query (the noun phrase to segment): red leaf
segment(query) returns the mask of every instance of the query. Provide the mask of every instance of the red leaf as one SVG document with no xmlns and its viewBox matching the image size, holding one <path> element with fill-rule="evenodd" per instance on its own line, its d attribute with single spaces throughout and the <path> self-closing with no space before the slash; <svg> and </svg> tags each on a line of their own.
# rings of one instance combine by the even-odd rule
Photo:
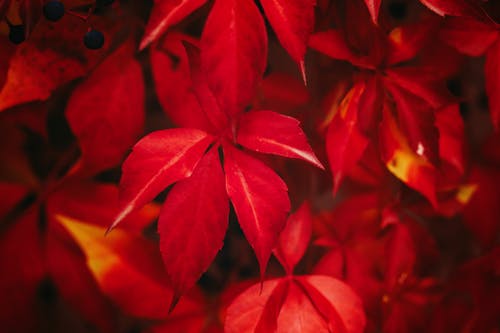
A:
<svg viewBox="0 0 500 333">
<path fill-rule="evenodd" d="M 256 332 L 256 327 L 269 299 L 278 286 L 283 285 L 282 279 L 266 280 L 262 286 L 259 284 L 254 285 L 242 293 L 232 302 L 227 311 L 225 319 L 225 333 L 247 333 Z"/>
<path fill-rule="evenodd" d="M 202 72 L 200 54 L 199 49 L 188 43 L 184 43 L 184 46 L 189 59 L 191 73 L 192 89 L 200 104 L 204 116 L 208 121 L 213 132 L 219 134 L 227 129 L 229 120 L 228 114 L 221 109 L 214 95 L 208 86 L 207 80 L 204 72 Z"/>
<path fill-rule="evenodd" d="M 342 34 L 339 30 L 326 30 L 328 31 L 318 32 L 312 35 L 309 40 L 309 46 L 314 49 L 334 59 L 344 60 L 361 67 L 371 67 L 369 59 L 360 58 L 360 57 L 351 51 L 350 46 L 346 42 Z"/>
<path fill-rule="evenodd" d="M 283 266 L 289 276 L 292 274 L 295 266 L 300 261 L 306 250 L 309 243 L 312 232 L 312 222 L 309 204 L 304 203 L 297 211 L 289 216 L 287 223 L 280 235 L 278 243 L 273 253 Z"/>
<path fill-rule="evenodd" d="M 210 123 L 203 113 L 199 102 L 192 89 L 193 83 L 191 77 L 190 62 L 185 48 L 182 42 L 189 40 L 188 36 L 173 32 L 167 35 L 160 44 L 156 44 L 150 49 L 152 72 L 156 94 L 163 110 L 178 127 L 196 128 L 208 131 L 211 129 Z"/>
<path fill-rule="evenodd" d="M 305 134 L 299 126 L 299 121 L 294 118 L 283 115 L 270 111 L 252 111 L 242 115 L 239 121 L 239 125 L 237 137 L 237 142 L 246 147 L 258 152 L 274 154 L 286 157 L 302 159 L 322 169 L 325 169 L 317 158 L 308 143 Z"/>
<path fill-rule="evenodd" d="M 427 68 L 423 66 L 417 66 L 413 67 L 407 66 L 402 67 L 395 67 L 391 69 L 386 69 L 387 79 L 389 82 L 393 82 L 412 94 L 421 98 L 431 105 L 432 107 L 437 108 L 447 104 L 451 101 L 450 97 L 443 82 L 439 80 L 439 73 L 436 73 L 436 68 Z"/>
<path fill-rule="evenodd" d="M 120 183 L 120 199 L 124 203 L 124 207 L 114 220 L 109 230 L 113 228 L 131 212 L 147 203 L 168 186 L 177 181 L 190 176 L 212 139 L 210 135 L 202 131 L 194 129 L 168 129 L 154 132 L 140 140 L 134 147 L 132 152 L 122 166 L 122 177 Z"/>
<path fill-rule="evenodd" d="M 315 275 L 302 276 L 297 278 L 317 310 L 327 321 L 329 330 L 333 332 L 360 333 L 364 331 L 366 320 L 363 308 L 362 302 L 353 290 L 348 285 L 341 281 L 327 276 Z"/>
<path fill-rule="evenodd" d="M 363 92 L 364 85 L 360 83 L 352 88 L 346 95 L 342 101 L 340 108 L 329 126 L 326 139 L 326 146 L 330 167 L 334 177 L 334 192 L 337 191 L 342 180 L 348 171 L 354 167 L 361 157 L 369 142 L 367 138 L 360 133 L 358 126 L 358 117 L 360 97 Z"/>
<path fill-rule="evenodd" d="M 222 246 L 228 222 L 229 204 L 225 188 L 225 180 L 220 162 L 217 148 L 212 148 L 201 160 L 190 177 L 177 183 L 169 193 L 161 211 L 158 226 L 158 232 L 160 236 L 160 247 L 166 269 L 175 290 L 176 295 L 181 296 L 194 285 L 201 275 L 209 266 Z"/>
<path fill-rule="evenodd" d="M 226 188 L 237 215 L 240 224 L 247 239 L 254 250 L 260 265 L 261 275 L 264 275 L 266 266 L 272 250 L 278 241 L 279 234 L 285 226 L 287 214 L 291 208 L 287 192 L 287 186 L 279 176 L 272 170 L 260 161 L 241 151 L 227 144 L 224 148 L 224 168 L 226 175 Z"/>
<path fill-rule="evenodd" d="M 306 82 L 306 77 L 304 61 L 304 57 L 306 50 L 308 38 L 313 29 L 314 21 L 314 12 L 315 0 L 297 0 L 293 1 L 285 0 L 260 0 L 267 17 L 276 33 L 279 40 L 283 46 L 291 56 L 300 66 L 304 83 Z"/>
<path fill-rule="evenodd" d="M 458 16 L 484 18 L 486 15 L 482 9 L 479 5 L 480 2 L 477 0 L 420 0 L 420 2 L 433 11 L 439 15 L 442 16 L 448 15 L 453 16 Z"/>
<path fill-rule="evenodd" d="M 264 72 L 267 60 L 267 37 L 264 22 L 253 0 L 217 0 L 208 17 L 201 39 L 201 50 L 202 64 L 207 76 L 209 85 L 217 99 L 222 110 L 227 113 L 233 115 L 243 111 L 252 98 L 256 91 L 256 87 Z"/>
<path fill-rule="evenodd" d="M 371 16 L 373 23 L 377 25 L 378 23 L 378 19 L 380 7 L 382 0 L 364 0 L 366 5 L 367 6 Z"/>
<path fill-rule="evenodd" d="M 264 282 L 262 291 L 260 291 L 260 285 L 256 284 L 245 291 L 236 298 L 228 308 L 225 323 L 225 332 L 251 333 L 256 332 L 299 333 L 330 332 L 361 333 L 365 325 L 365 319 L 361 302 L 354 292 L 345 284 L 335 279 L 325 276 L 306 276 L 295 279 L 277 279 Z M 269 318 L 271 314 L 275 314 L 274 318 Z"/>
<path fill-rule="evenodd" d="M 396 288 L 398 284 L 399 284 L 410 275 L 413 274 L 414 267 L 416 262 L 416 252 L 412 237 L 411 237 L 410 232 L 407 226 L 401 223 L 393 225 L 388 245 L 387 243 L 386 256 L 385 282 L 387 290 L 392 290 Z"/>
<path fill-rule="evenodd" d="M 473 56 L 480 56 L 496 41 L 500 33 L 498 31 L 494 26 L 473 19 L 461 18 L 452 18 L 447 19 L 440 32 L 440 36 L 442 40 L 462 53 Z"/>
<path fill-rule="evenodd" d="M 82 152 L 80 163 L 85 172 L 94 173 L 114 166 L 122 160 L 124 154 L 134 143 L 143 130 L 144 118 L 144 83 L 140 64 L 133 58 L 134 48 L 132 44 L 127 43 L 115 52 L 97 67 L 93 73 L 74 91 L 68 103 L 66 114 L 70 127 L 77 138 Z"/>
<path fill-rule="evenodd" d="M 493 45 L 488 52 L 486 56 L 485 69 L 486 85 L 486 89 L 488 97 L 490 113 L 493 125 L 496 130 L 500 132 L 500 93 L 499 95 L 500 88 L 500 39 Z"/>
<path fill-rule="evenodd" d="M 462 175 L 465 171 L 465 136 L 463 120 L 459 112 L 459 108 L 458 104 L 453 104 L 436 112 L 436 125 L 439 131 L 439 148 L 440 158 L 454 166 Z"/>
<path fill-rule="evenodd" d="M 167 31 L 171 27 L 177 24 L 197 9 L 207 2 L 207 0 L 156 0 L 147 25 L 146 30 L 140 45 L 140 50 L 144 49 L 152 42 L 157 39 Z"/>
</svg>

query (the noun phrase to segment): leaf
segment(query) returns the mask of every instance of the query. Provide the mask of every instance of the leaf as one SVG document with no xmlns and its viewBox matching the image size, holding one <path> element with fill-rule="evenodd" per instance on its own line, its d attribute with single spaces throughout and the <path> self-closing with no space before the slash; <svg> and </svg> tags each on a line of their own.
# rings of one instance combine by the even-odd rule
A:
<svg viewBox="0 0 500 333">
<path fill-rule="evenodd" d="M 218 252 L 222 247 L 225 233 L 228 225 L 229 203 L 225 188 L 225 181 L 223 171 L 219 159 L 218 151 L 215 146 L 200 161 L 190 177 L 177 183 L 169 193 L 161 211 L 158 226 L 158 232 L 160 236 L 160 248 L 167 273 L 175 290 L 174 298 L 183 294 L 193 286 L 204 271 L 206 271 Z"/>
<path fill-rule="evenodd" d="M 419 155 L 424 157 L 433 164 L 439 165 L 439 133 L 435 124 L 435 111 L 429 107 L 426 103 L 392 84 L 386 83 L 387 90 L 391 93 L 395 103 L 398 116 L 398 122 L 400 127 L 408 141 L 411 149 Z"/>
<path fill-rule="evenodd" d="M 132 152 L 122 166 L 122 177 L 120 181 L 120 200 L 124 204 L 123 208 L 115 218 L 109 229 L 113 228 L 129 214 L 134 210 L 143 206 L 168 186 L 191 175 L 194 169 L 212 140 L 211 136 L 202 131 L 194 129 L 168 129 L 151 133 L 139 141 L 134 147 Z"/>
<path fill-rule="evenodd" d="M 476 0 L 420 0 L 420 2 L 433 11 L 439 15 L 442 16 L 448 15 L 453 16 L 474 17 L 479 18 L 483 18 L 487 17 L 484 11 L 479 4 L 480 2 Z"/>
<path fill-rule="evenodd" d="M 185 48 L 183 42 L 190 40 L 188 36 L 175 32 L 167 34 L 160 43 L 153 45 L 150 49 L 150 58 L 154 83 L 156 94 L 163 110 L 174 123 L 178 127 L 197 128 L 206 131 L 211 131 L 211 126 L 208 120 L 202 111 L 201 106 L 192 88 L 194 83 L 191 78 L 191 72 L 189 59 Z"/>
<path fill-rule="evenodd" d="M 237 142 L 245 147 L 258 152 L 274 154 L 286 157 L 295 158 L 299 158 L 308 162 L 319 168 L 324 169 L 321 163 L 317 158 L 308 143 L 305 134 L 299 126 L 299 121 L 294 118 L 283 115 L 270 111 L 252 111 L 241 115 L 237 134 Z"/>
<path fill-rule="evenodd" d="M 84 318 L 98 327 L 101 331 L 111 331 L 115 330 L 112 319 L 114 314 L 112 305 L 109 301 L 102 293 L 100 287 L 94 278 L 91 271 L 87 268 L 85 256 L 75 242 L 73 242 L 71 237 L 50 215 L 49 228 L 45 241 L 46 253 L 46 262 L 50 273 L 51 279 L 67 305 L 71 306 Z"/>
<path fill-rule="evenodd" d="M 153 319 L 161 319 L 167 316 L 167 308 L 164 301 L 172 297 L 172 290 L 164 282 L 163 272 L 157 268 L 161 266 L 161 260 L 155 246 L 141 237 L 130 233 L 125 230 L 118 228 L 108 236 L 104 236 L 105 228 L 85 223 L 63 215 L 57 215 L 56 219 L 69 233 L 80 247 L 85 255 L 88 267 L 104 293 L 114 301 L 122 310 L 131 315 Z M 180 304 L 180 308 L 184 307 Z"/>
<path fill-rule="evenodd" d="M 390 172 L 409 186 L 423 194 L 435 207 L 437 206 L 436 191 L 436 180 L 437 174 L 435 168 L 426 159 L 415 152 L 411 149 L 404 135 L 398 127 L 396 121 L 391 114 L 389 110 L 385 108 L 379 134 L 382 154 L 382 158 Z"/>
<path fill-rule="evenodd" d="M 259 284 L 252 286 L 237 297 L 228 308 L 225 323 L 225 332 L 229 333 L 234 332 L 248 333 L 259 332 L 297 333 L 334 332 L 362 333 L 365 325 L 365 319 L 361 302 L 354 292 L 345 284 L 335 279 L 325 276 L 306 276 L 293 279 L 277 279 L 265 281 L 261 292 Z M 273 319 L 277 321 L 275 329 L 270 322 L 266 325 L 257 325 L 266 322 L 266 318 L 270 317 L 270 313 L 277 314 Z M 279 311 L 275 310 L 279 306 Z"/>
<path fill-rule="evenodd" d="M 312 34 L 309 40 L 309 46 L 314 49 L 334 59 L 347 61 L 357 66 L 369 68 L 373 67 L 370 62 L 370 59 L 361 58 L 351 50 L 349 45 L 346 42 L 340 30 L 336 30 L 330 29 L 330 30 L 319 32 Z"/>
<path fill-rule="evenodd" d="M 364 89 L 364 84 L 358 82 L 346 95 L 342 101 L 339 109 L 328 128 L 326 140 L 326 149 L 331 171 L 334 177 L 334 193 L 337 191 L 344 176 L 357 164 L 368 144 L 368 139 L 359 131 L 358 124 L 358 112 L 360 112 L 359 106 L 360 98 Z"/>
<path fill-rule="evenodd" d="M 285 49 L 300 66 L 304 83 L 306 83 L 306 77 L 304 59 L 309 36 L 313 29 L 314 23 L 314 12 L 315 0 L 297 0 L 293 1 L 283 0 L 261 0 L 262 6 L 280 42 Z"/>
<path fill-rule="evenodd" d="M 378 23 L 378 19 L 380 7 L 382 0 L 364 0 L 366 5 L 367 6 L 370 13 L 370 15 L 374 24 L 377 25 Z"/>
<path fill-rule="evenodd" d="M 153 8 L 140 45 L 140 50 L 142 50 L 148 46 L 152 42 L 156 40 L 166 32 L 171 27 L 177 24 L 197 9 L 206 3 L 208 0 L 155 0 Z"/>
<path fill-rule="evenodd" d="M 500 86 L 500 39 L 497 40 L 490 49 L 487 53 L 486 57 L 485 68 L 486 86 L 486 90 L 488 97 L 489 106 L 492 123 L 496 131 L 500 131 L 500 97 L 498 93 Z"/>
<path fill-rule="evenodd" d="M 436 112 L 436 125 L 439 131 L 439 151 L 441 160 L 448 162 L 452 165 L 462 174 L 465 172 L 466 165 L 465 150 L 466 143 L 465 142 L 465 133 L 463 120 L 459 112 L 459 104 L 453 104 Z"/>
<path fill-rule="evenodd" d="M 201 48 L 202 66 L 207 75 L 208 83 L 218 101 L 222 111 L 232 115 L 242 112 L 254 95 L 258 84 L 264 72 L 267 61 L 267 36 L 263 20 L 253 0 L 217 0 L 214 5 L 206 22 L 201 39 Z"/>
<path fill-rule="evenodd" d="M 116 165 L 121 161 L 126 151 L 132 146 L 143 130 L 144 120 L 144 82 L 140 65 L 133 57 L 133 44 L 126 43 L 97 67 L 92 73 L 72 94 L 66 110 L 66 116 L 73 132 L 77 138 L 81 149 L 80 164 L 84 171 L 91 174 Z"/>
<path fill-rule="evenodd" d="M 277 243 L 279 235 L 286 223 L 286 218 L 291 206 L 287 193 L 287 186 L 279 176 L 272 170 L 260 161 L 241 151 L 227 144 L 224 148 L 224 168 L 226 176 L 226 188 L 237 215 L 241 227 L 248 241 L 254 250 L 260 265 L 261 275 L 264 275 L 266 266 L 272 250 Z"/>
<path fill-rule="evenodd" d="M 405 66 L 403 67 L 394 67 L 390 69 L 386 69 L 387 78 L 385 78 L 388 82 L 392 82 L 398 85 L 402 88 L 425 101 L 434 108 L 438 108 L 450 103 L 452 100 L 444 85 L 443 81 L 439 80 L 439 73 L 436 73 L 436 69 L 434 68 L 422 66 Z"/>
<path fill-rule="evenodd" d="M 446 19 L 444 24 L 440 31 L 440 38 L 446 43 L 463 53 L 472 56 L 479 56 L 485 53 L 490 46 L 496 41 L 500 34 L 494 26 L 472 19 L 451 17 Z"/>
<path fill-rule="evenodd" d="M 340 332 L 343 330 L 348 333 L 359 333 L 363 332 L 366 325 L 366 319 L 361 301 L 354 291 L 348 285 L 341 281 L 327 276 L 315 275 L 307 275 L 296 278 L 307 294 L 317 310 L 327 321 L 329 330 L 335 332 Z"/>
<path fill-rule="evenodd" d="M 59 22 L 50 24 L 38 24 L 28 40 L 18 46 L 10 59 L 6 82 L 0 90 L 0 112 L 22 103 L 37 101 L 44 101 L 49 98 L 52 92 L 60 86 L 85 75 L 88 69 L 93 67 L 102 57 L 104 49 L 99 51 L 89 50 L 84 47 L 83 43 L 75 42 L 75 36 L 81 33 L 82 23 L 69 15 L 65 15 Z M 109 30 L 103 30 L 105 38 L 109 38 Z"/>
<path fill-rule="evenodd" d="M 388 290 L 394 290 L 397 286 L 399 284 L 410 275 L 412 275 L 416 263 L 417 255 L 415 247 L 408 227 L 402 223 L 398 223 L 393 226 L 390 232 L 390 237 L 387 244 L 386 255 L 385 283 Z"/>
<path fill-rule="evenodd" d="M 303 256 L 309 244 L 312 232 L 312 223 L 310 207 L 308 203 L 303 203 L 297 211 L 289 216 L 287 223 L 280 235 L 278 243 L 273 252 L 276 257 L 284 267 L 288 275 L 294 274 L 293 273 L 294 268 Z"/>
</svg>

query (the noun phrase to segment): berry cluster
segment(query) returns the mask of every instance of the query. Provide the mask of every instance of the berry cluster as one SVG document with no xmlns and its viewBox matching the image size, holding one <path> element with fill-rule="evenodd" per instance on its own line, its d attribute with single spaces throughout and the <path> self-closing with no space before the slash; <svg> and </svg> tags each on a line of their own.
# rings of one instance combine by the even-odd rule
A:
<svg viewBox="0 0 500 333">
<path fill-rule="evenodd" d="M 95 4 L 90 9 L 88 15 L 82 16 L 66 9 L 62 1 L 58 0 L 48 0 L 43 7 L 43 14 L 46 19 L 53 22 L 59 21 L 66 13 L 87 21 L 93 11 L 110 5 L 115 1 L 113 0 L 96 0 Z M 103 33 L 90 27 L 84 36 L 83 41 L 86 48 L 93 50 L 101 49 L 104 44 L 104 37 Z M 27 34 L 25 27 L 22 23 L 17 25 L 11 23 L 6 19 L 9 26 L 9 40 L 16 45 L 25 41 Z"/>
</svg>

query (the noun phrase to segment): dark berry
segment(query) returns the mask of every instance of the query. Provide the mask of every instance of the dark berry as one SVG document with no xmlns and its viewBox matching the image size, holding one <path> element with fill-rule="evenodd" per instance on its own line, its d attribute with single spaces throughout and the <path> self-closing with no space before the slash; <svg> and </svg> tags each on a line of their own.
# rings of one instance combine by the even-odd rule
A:
<svg viewBox="0 0 500 333">
<path fill-rule="evenodd" d="M 104 44 L 104 36 L 100 31 L 96 30 L 89 30 L 85 35 L 83 40 L 86 47 L 93 50 L 100 49 Z"/>
<path fill-rule="evenodd" d="M 393 2 L 389 3 L 388 8 L 389 13 L 394 19 L 399 20 L 405 19 L 407 15 L 407 4 L 403 1 L 391 1 Z"/>
<path fill-rule="evenodd" d="M 96 2 L 96 6 L 99 7 L 103 7 L 111 5 L 114 1 L 115 0 L 97 0 Z"/>
<path fill-rule="evenodd" d="M 9 35 L 9 39 L 12 43 L 17 44 L 19 44 L 25 41 L 25 29 L 24 25 L 11 25 L 10 28 Z"/>
<path fill-rule="evenodd" d="M 63 16 L 65 11 L 64 6 L 64 5 L 61 1 L 55 0 L 51 0 L 44 5 L 43 10 L 44 16 L 49 20 L 54 22 L 60 20 Z"/>
</svg>

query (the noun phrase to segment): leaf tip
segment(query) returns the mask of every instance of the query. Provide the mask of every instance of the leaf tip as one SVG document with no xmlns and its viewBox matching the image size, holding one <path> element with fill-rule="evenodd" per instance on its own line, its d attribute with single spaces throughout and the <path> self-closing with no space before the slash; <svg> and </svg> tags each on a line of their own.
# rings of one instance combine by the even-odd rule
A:
<svg viewBox="0 0 500 333">
<path fill-rule="evenodd" d="M 302 79 L 304 83 L 305 86 L 307 86 L 307 76 L 306 72 L 305 63 L 303 59 L 299 62 L 299 63 Z"/>
</svg>

